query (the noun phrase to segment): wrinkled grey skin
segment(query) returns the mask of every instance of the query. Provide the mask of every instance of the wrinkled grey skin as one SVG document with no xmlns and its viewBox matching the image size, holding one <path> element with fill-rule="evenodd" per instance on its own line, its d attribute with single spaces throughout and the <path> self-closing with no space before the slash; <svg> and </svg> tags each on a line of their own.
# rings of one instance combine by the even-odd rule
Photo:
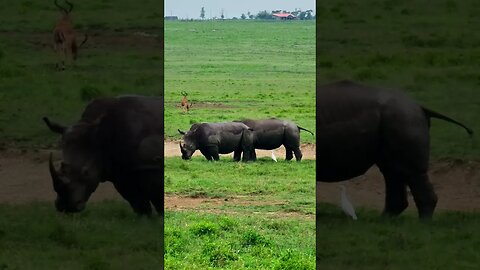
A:
<svg viewBox="0 0 480 270">
<path fill-rule="evenodd" d="M 234 160 L 239 162 L 243 151 L 243 156 L 242 161 L 248 161 L 252 151 L 254 151 L 253 144 L 252 130 L 249 127 L 242 123 L 230 122 L 224 122 L 220 123 L 205 123 L 193 124 L 188 132 L 185 132 L 178 130 L 183 136 L 184 145 L 180 144 L 180 148 L 182 155 L 182 159 L 186 160 L 190 159 L 194 152 L 198 149 L 204 155 L 207 160 L 219 160 L 219 154 L 226 154 L 234 152 Z"/>
<path fill-rule="evenodd" d="M 61 134 L 62 160 L 59 170 L 55 169 L 51 156 L 49 167 L 57 197 L 55 204 L 57 210 L 61 212 L 78 212 L 83 210 L 90 196 L 96 189 L 100 182 L 112 181 L 116 189 L 130 204 L 136 213 L 148 215 L 152 214 L 152 203 L 159 215 L 163 215 L 163 98 L 159 98 L 135 96 L 123 96 L 115 98 L 96 99 L 88 104 L 79 121 L 70 126 L 63 126 L 44 117 L 44 121 L 53 132 Z"/>
<path fill-rule="evenodd" d="M 317 87 L 317 181 L 326 182 L 336 182 L 346 180 L 364 174 L 374 163 L 378 166 L 384 177 L 386 188 L 384 215 L 395 216 L 403 212 L 408 206 L 407 195 L 407 185 L 411 190 L 420 218 L 431 218 L 437 202 L 437 197 L 428 178 L 429 150 L 429 136 L 430 118 L 437 118 L 457 124 L 465 128 L 470 135 L 474 132 L 462 124 L 452 119 L 423 107 L 401 91 L 367 86 L 348 81 L 340 81 Z"/>
<path fill-rule="evenodd" d="M 286 160 L 291 160 L 294 154 L 297 161 L 301 161 L 302 155 L 300 148 L 300 130 L 305 130 L 313 135 L 312 132 L 296 125 L 294 122 L 272 118 L 271 119 L 257 120 L 252 120 L 248 119 L 237 121 L 235 122 L 241 122 L 253 129 L 254 147 L 256 149 L 272 150 L 284 145 L 286 152 Z M 256 155 L 253 150 L 251 160 L 256 160 Z"/>
</svg>

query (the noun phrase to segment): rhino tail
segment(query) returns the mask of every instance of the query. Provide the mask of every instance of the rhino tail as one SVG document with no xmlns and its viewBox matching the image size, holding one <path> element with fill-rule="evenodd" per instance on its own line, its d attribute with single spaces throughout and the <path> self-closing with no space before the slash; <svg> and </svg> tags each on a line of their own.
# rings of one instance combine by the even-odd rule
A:
<svg viewBox="0 0 480 270">
<path fill-rule="evenodd" d="M 297 127 L 299 130 L 303 130 L 308 132 L 313 136 L 314 135 L 313 132 L 310 131 L 304 128 L 297 125 Z"/>
<path fill-rule="evenodd" d="M 474 132 L 472 132 L 474 131 L 463 124 L 449 117 L 439 113 L 431 110 L 424 107 L 422 107 L 423 110 L 426 116 L 430 118 L 435 118 L 443 120 L 457 125 L 463 127 L 470 136 L 472 136 Z"/>
</svg>

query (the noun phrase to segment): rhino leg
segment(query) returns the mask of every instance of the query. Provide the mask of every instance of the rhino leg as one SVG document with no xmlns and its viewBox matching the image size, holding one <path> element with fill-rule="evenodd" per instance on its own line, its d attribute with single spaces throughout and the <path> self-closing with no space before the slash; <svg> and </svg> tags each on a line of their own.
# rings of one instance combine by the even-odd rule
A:
<svg viewBox="0 0 480 270">
<path fill-rule="evenodd" d="M 434 191 L 432 184 L 430 183 L 428 175 L 426 173 L 411 177 L 408 181 L 409 186 L 415 202 L 418 212 L 420 218 L 425 219 L 431 219 L 438 200 L 437 196 Z"/>
<path fill-rule="evenodd" d="M 252 161 L 256 161 L 257 158 L 256 153 L 254 148 L 251 152 L 251 159 Z"/>
<path fill-rule="evenodd" d="M 295 148 L 294 147 L 293 151 L 295 155 L 296 161 L 301 161 L 301 160 L 303 156 L 301 151 L 299 147 Z"/>
<path fill-rule="evenodd" d="M 160 170 L 146 170 L 142 171 L 138 171 L 137 177 L 136 179 L 140 186 L 140 191 L 144 194 L 144 198 L 148 198 L 153 205 L 156 211 L 160 216 L 164 216 L 164 188 L 162 178 L 163 180 L 163 172 Z"/>
<path fill-rule="evenodd" d="M 146 215 L 150 216 L 152 213 L 152 208 L 150 203 L 148 199 L 141 191 L 140 187 L 137 185 L 133 185 L 129 182 L 128 178 L 124 178 L 114 182 L 114 186 L 124 199 L 127 200 L 135 212 L 140 215 Z"/>
<path fill-rule="evenodd" d="M 240 162 L 242 152 L 240 148 L 239 150 L 235 150 L 234 152 L 234 156 L 233 157 L 234 161 L 238 162 L 239 160 Z"/>
<path fill-rule="evenodd" d="M 248 150 L 244 150 L 243 153 L 242 162 L 254 161 L 253 160 L 253 155 L 251 150 L 247 149 Z"/>
<path fill-rule="evenodd" d="M 200 151 L 208 161 L 211 161 L 212 159 L 212 157 L 208 151 L 202 149 L 201 151 L 200 149 Z"/>
<path fill-rule="evenodd" d="M 384 216 L 397 216 L 403 212 L 408 206 L 406 183 L 402 181 L 405 179 L 392 174 L 390 175 L 384 173 L 386 189 L 385 202 L 385 207 L 383 213 Z"/>
<path fill-rule="evenodd" d="M 293 159 L 293 150 L 290 148 L 285 147 L 286 149 L 286 161 L 289 161 Z"/>
<path fill-rule="evenodd" d="M 212 160 L 218 161 L 219 159 L 219 150 L 217 145 L 211 145 L 207 147 L 207 151 L 206 151 L 208 155 L 212 158 L 214 159 Z M 210 158 L 209 160 L 211 160 Z"/>
</svg>

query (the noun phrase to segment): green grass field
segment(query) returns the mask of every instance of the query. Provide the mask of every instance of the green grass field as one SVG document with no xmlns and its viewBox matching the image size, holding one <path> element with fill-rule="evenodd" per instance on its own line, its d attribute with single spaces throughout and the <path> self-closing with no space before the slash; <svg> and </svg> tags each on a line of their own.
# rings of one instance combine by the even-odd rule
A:
<svg viewBox="0 0 480 270">
<path fill-rule="evenodd" d="M 86 211 L 76 215 L 66 215 L 57 213 L 53 210 L 52 203 L 36 203 L 21 205 L 0 205 L 2 216 L 0 220 L 0 269 L 146 269 L 157 269 L 161 263 L 161 218 L 141 218 L 133 214 L 126 202 L 107 202 L 90 203 Z"/>
<path fill-rule="evenodd" d="M 255 215 L 247 214 L 211 214 L 194 211 L 170 212 L 166 217 L 165 221 L 167 225 L 165 233 L 165 269 L 276 269 L 280 270 L 315 269 L 315 240 L 314 219 L 273 217 L 262 217 L 262 210 L 257 210 L 261 213 Z"/>
<path fill-rule="evenodd" d="M 313 161 L 275 163 L 270 159 L 263 158 L 254 163 L 235 163 L 228 157 L 222 157 L 220 162 L 207 162 L 202 156 L 187 162 L 178 157 L 165 159 L 165 190 L 167 195 L 192 198 L 219 199 L 225 203 L 182 210 L 167 210 L 165 224 L 165 257 L 166 269 L 315 269 L 314 189 L 315 168 Z M 218 122 L 246 118 L 256 119 L 274 117 L 292 120 L 301 126 L 315 131 L 315 57 L 314 22 L 252 22 L 225 21 L 219 22 L 206 21 L 202 22 L 165 22 L 165 132 L 168 139 L 180 139 L 177 129 L 188 130 L 194 122 Z M 180 106 L 181 91 L 186 91 L 193 105 L 189 113 L 183 113 Z M 314 136 L 302 136 L 302 142 L 314 143 Z"/>
<path fill-rule="evenodd" d="M 313 21 L 281 22 L 234 21 L 206 21 L 202 22 L 165 22 L 165 130 L 167 138 L 180 139 L 177 129 L 188 130 L 194 122 L 218 122 L 246 118 L 260 119 L 274 117 L 292 120 L 301 126 L 315 131 L 315 25 Z M 183 113 L 180 107 L 181 91 L 186 91 L 193 106 L 189 114 Z M 314 137 L 303 136 L 302 142 L 314 143 Z"/>
<path fill-rule="evenodd" d="M 218 162 L 208 162 L 202 157 L 197 157 L 189 162 L 177 157 L 165 159 L 165 191 L 167 196 L 177 196 L 193 198 L 216 199 L 221 202 L 213 205 L 201 205 L 193 209 L 175 210 L 167 210 L 165 220 L 165 269 L 315 269 L 315 223 L 314 219 L 315 203 L 315 163 L 311 159 L 300 162 L 274 162 L 268 158 L 263 158 L 254 163 L 235 163 L 228 157 L 224 157 Z"/>
<path fill-rule="evenodd" d="M 437 269 L 441 270 L 456 269 L 477 269 L 480 264 L 480 255 L 477 250 L 480 243 L 480 235 L 478 231 L 480 224 L 480 215 L 476 213 L 466 213 L 442 211 L 436 213 L 433 222 L 423 223 L 419 221 L 415 213 L 410 212 L 393 219 L 382 219 L 379 212 L 361 208 L 356 210 L 359 217 L 357 221 L 349 220 L 338 207 L 327 204 L 321 204 L 317 209 L 317 232 L 316 239 L 319 258 L 317 262 L 319 269 L 416 269 Z"/>
<path fill-rule="evenodd" d="M 320 83 L 347 78 L 375 85 L 404 89 L 423 105 L 452 117 L 464 123 L 480 134 L 480 122 L 477 118 L 480 114 L 480 77 L 478 73 L 480 58 L 480 34 L 476 27 L 480 24 L 480 5 L 478 1 L 443 1 L 432 3 L 428 1 L 380 1 L 369 0 L 360 2 L 326 1 L 318 2 L 319 34 L 317 38 L 319 46 L 318 54 L 319 66 L 318 74 Z M 450 157 L 476 159 L 480 157 L 480 142 L 477 134 L 472 143 L 463 129 L 440 120 L 433 120 L 431 131 L 431 151 L 433 159 Z"/>
</svg>

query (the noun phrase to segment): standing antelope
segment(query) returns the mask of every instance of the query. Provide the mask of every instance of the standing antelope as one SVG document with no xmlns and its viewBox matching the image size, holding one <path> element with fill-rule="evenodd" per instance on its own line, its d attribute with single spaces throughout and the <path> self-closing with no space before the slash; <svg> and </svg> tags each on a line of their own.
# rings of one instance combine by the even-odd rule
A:
<svg viewBox="0 0 480 270">
<path fill-rule="evenodd" d="M 54 49 L 58 55 L 61 66 L 57 62 L 56 67 L 65 70 L 65 62 L 69 56 L 72 60 L 72 63 L 76 59 L 78 52 L 78 47 L 76 43 L 75 34 L 73 27 L 72 20 L 70 14 L 73 8 L 73 4 L 66 0 L 65 3 L 69 6 L 68 10 L 58 4 L 57 0 L 55 0 L 54 3 L 59 9 L 62 13 L 62 17 L 57 23 L 53 31 Z M 88 37 L 86 34 L 84 39 L 80 45 L 81 46 L 87 41 Z"/>
<path fill-rule="evenodd" d="M 184 91 L 180 93 L 183 95 L 181 102 L 181 105 L 184 112 L 188 112 L 191 106 L 192 105 L 188 103 L 187 95 L 189 95 Z"/>
</svg>

